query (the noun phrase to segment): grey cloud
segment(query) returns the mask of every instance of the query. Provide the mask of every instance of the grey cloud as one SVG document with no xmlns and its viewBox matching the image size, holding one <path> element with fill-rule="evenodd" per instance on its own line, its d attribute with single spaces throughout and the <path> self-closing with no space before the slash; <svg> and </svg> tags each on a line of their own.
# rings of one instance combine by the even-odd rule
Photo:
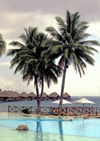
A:
<svg viewBox="0 0 100 141">
<path fill-rule="evenodd" d="M 80 12 L 81 16 L 82 14 L 82 19 L 90 22 L 91 21 L 95 20 L 99 20 L 100 6 L 100 0 L 96 0 L 96 2 L 95 2 L 91 0 L 83 0 L 85 1 L 79 0 L 49 0 L 50 1 L 46 0 L 20 0 L 22 1 L 14 0 L 0 0 L 1 6 L 0 8 L 1 12 L 5 11 L 5 10 L 9 12 L 9 11 L 13 12 L 13 11 L 21 13 L 19 12 L 28 12 L 32 11 L 31 12 L 40 10 L 44 13 L 48 14 L 52 14 L 61 15 L 63 17 L 65 17 L 65 14 L 67 9 L 72 12 L 76 12 L 76 11 Z"/>
<path fill-rule="evenodd" d="M 40 11 L 36 12 L 24 13 L 11 13 L 9 12 L 8 14 L 6 13 L 2 15 L 0 15 L 2 20 L 2 23 L 0 27 L 0 33 L 3 34 L 4 34 L 5 38 L 8 40 L 12 39 L 13 40 L 19 37 L 24 31 L 24 29 L 23 31 L 24 27 L 28 28 L 30 26 L 34 27 L 38 27 L 40 31 L 44 31 L 46 27 L 46 26 L 50 26 L 52 24 L 50 23 L 55 24 L 56 24 L 56 22 L 54 18 L 55 15 L 49 15 L 51 14 L 43 15 L 44 14 Z M 4 21 L 4 25 L 3 23 Z"/>
<path fill-rule="evenodd" d="M 38 27 L 40 31 L 46 30 L 45 29 L 46 27 L 51 25 L 52 26 L 56 25 L 55 16 L 60 16 L 65 19 L 67 9 L 72 13 L 79 11 L 81 15 L 81 20 L 86 20 L 84 21 L 92 22 L 99 21 L 100 17 L 99 19 L 100 7 L 99 9 L 100 1 L 98 0 L 96 0 L 95 4 L 89 0 L 83 0 L 85 1 L 79 0 L 57 0 L 58 1 L 54 0 L 47 1 L 49 0 L 32 0 L 34 1 L 28 0 L 20 0 L 22 1 L 16 0 L 0 0 L 0 32 L 3 36 L 4 34 L 4 39 L 8 40 L 12 40 L 16 39 L 24 32 L 23 28 L 26 27 L 26 28 L 30 26 L 37 27 Z"/>
</svg>

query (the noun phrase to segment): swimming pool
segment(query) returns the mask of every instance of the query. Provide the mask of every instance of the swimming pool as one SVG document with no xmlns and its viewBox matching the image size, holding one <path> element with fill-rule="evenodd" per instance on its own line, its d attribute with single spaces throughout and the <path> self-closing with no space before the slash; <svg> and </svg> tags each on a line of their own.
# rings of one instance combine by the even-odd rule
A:
<svg viewBox="0 0 100 141">
<path fill-rule="evenodd" d="M 43 141 L 47 139 L 49 141 L 57 141 L 64 141 L 69 138 L 71 138 L 71 140 L 77 138 L 77 141 L 84 138 L 88 140 L 89 141 L 89 138 L 91 138 L 91 141 L 94 139 L 94 141 L 98 140 L 99 141 L 100 141 L 100 132 L 99 134 L 100 128 L 100 119 L 94 118 L 85 119 L 79 118 L 73 118 L 72 121 L 67 121 L 65 120 L 69 117 L 64 118 L 52 117 L 27 116 L 17 115 L 3 115 L 3 113 L 0 117 L 0 140 L 4 138 L 5 136 L 2 135 L 7 134 L 9 138 L 15 134 L 15 140 L 17 141 L 21 141 L 20 137 L 21 138 L 24 138 L 24 141 L 26 140 L 31 141 L 31 140 L 33 141 L 37 140 L 38 141 Z M 15 130 L 18 125 L 23 124 L 29 126 L 29 131 L 17 131 Z M 10 141 L 12 139 L 10 139 L 6 141 Z M 12 134 L 10 133 L 13 132 Z"/>
</svg>

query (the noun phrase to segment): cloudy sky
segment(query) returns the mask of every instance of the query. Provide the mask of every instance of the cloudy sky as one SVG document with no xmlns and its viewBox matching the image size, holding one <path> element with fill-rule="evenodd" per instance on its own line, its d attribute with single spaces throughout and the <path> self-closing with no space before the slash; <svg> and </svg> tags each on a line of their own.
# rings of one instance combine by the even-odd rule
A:
<svg viewBox="0 0 100 141">
<path fill-rule="evenodd" d="M 64 20 L 66 15 L 66 11 L 69 10 L 71 13 L 78 12 L 80 13 L 82 22 L 84 20 L 88 22 L 89 23 L 89 27 L 87 32 L 91 34 L 92 35 L 89 39 L 94 39 L 100 41 L 100 0 L 96 0 L 96 2 L 95 3 L 90 0 L 83 0 L 85 1 L 79 0 L 47 0 L 20 0 L 22 1 L 16 0 L 0 0 L 0 32 L 2 35 L 7 44 L 7 50 L 13 47 L 8 44 L 12 41 L 15 40 L 19 40 L 19 35 L 20 35 L 24 32 L 23 28 L 25 27 L 27 28 L 30 26 L 34 27 L 38 27 L 39 32 L 40 31 L 45 31 L 46 26 L 53 26 L 57 29 L 57 24 L 55 18 L 55 16 L 61 16 Z M 71 96 L 75 96 L 79 95 L 84 96 L 88 95 L 89 96 L 100 96 L 100 51 L 100 47 L 96 48 L 99 52 L 99 53 L 97 53 L 92 57 L 95 59 L 95 63 L 94 67 L 88 65 L 86 70 L 86 74 L 81 78 L 80 79 L 79 74 L 76 74 L 76 73 L 72 66 L 68 69 L 66 77 L 65 92 L 68 92 Z M 6 57 L 6 54 L 0 58 L 0 89 L 5 90 L 11 90 L 16 91 L 20 93 L 24 91 L 28 93 L 33 92 L 31 91 L 35 92 L 35 89 L 32 81 L 28 87 L 27 83 L 22 81 L 22 77 L 19 73 L 15 75 L 12 73 L 14 73 L 14 69 L 10 69 L 9 70 L 11 57 Z M 52 84 L 50 88 L 48 89 L 45 84 L 45 89 L 44 91 L 48 94 L 49 94 L 54 91 L 60 94 L 61 88 L 61 78 L 59 78 L 59 83 L 56 85 Z"/>
</svg>

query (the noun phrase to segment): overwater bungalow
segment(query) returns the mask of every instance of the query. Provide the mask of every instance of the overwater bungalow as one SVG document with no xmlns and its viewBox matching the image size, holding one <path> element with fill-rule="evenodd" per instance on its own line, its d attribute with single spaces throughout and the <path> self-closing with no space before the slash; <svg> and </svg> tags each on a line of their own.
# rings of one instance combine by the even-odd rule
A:
<svg viewBox="0 0 100 141">
<path fill-rule="evenodd" d="M 48 98 L 48 95 L 44 92 L 43 91 L 42 100 L 44 100 Z M 39 94 L 39 98 L 41 95 L 42 94 Z"/>
<path fill-rule="evenodd" d="M 42 100 L 46 100 L 45 99 L 47 100 L 48 99 L 48 95 L 44 92 L 43 93 Z"/>
<path fill-rule="evenodd" d="M 0 94 L 0 100 L 3 101 L 18 101 L 19 99 L 18 100 L 19 94 L 19 93 L 11 91 L 8 91 L 4 90 L 6 91 L 1 91 Z"/>
<path fill-rule="evenodd" d="M 36 94 L 35 94 L 32 92 L 28 94 L 28 99 L 31 100 L 35 99 L 36 98 Z"/>
<path fill-rule="evenodd" d="M 28 94 L 25 92 L 21 92 L 23 93 L 19 94 L 19 96 L 21 99 L 22 100 L 27 100 L 28 98 Z"/>
<path fill-rule="evenodd" d="M 71 97 L 66 91 L 63 95 L 63 98 L 67 100 L 70 100 L 71 98 Z"/>
<path fill-rule="evenodd" d="M 59 99 L 59 95 L 55 92 L 53 92 L 47 96 L 50 98 L 48 99 L 55 100 Z"/>
</svg>

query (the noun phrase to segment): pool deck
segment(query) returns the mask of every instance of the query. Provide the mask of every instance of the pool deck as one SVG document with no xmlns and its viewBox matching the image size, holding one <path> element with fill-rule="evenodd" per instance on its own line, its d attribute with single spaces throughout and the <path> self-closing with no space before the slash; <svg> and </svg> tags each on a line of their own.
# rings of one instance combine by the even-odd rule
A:
<svg viewBox="0 0 100 141">
<path fill-rule="evenodd" d="M 93 115 L 89 115 L 91 116 L 87 117 L 87 114 L 86 114 L 79 116 L 62 116 L 56 115 L 52 115 L 46 114 L 48 115 L 44 114 L 28 114 L 20 113 L 10 112 L 12 113 L 6 112 L 0 112 L 0 114 L 10 114 L 8 115 L 13 114 L 18 115 L 18 114 L 22 115 L 33 116 L 44 116 L 57 117 L 70 117 L 71 119 L 71 117 L 75 118 L 79 117 L 77 118 L 85 118 L 85 117 L 88 118 L 100 118 L 100 115 L 96 115 L 98 116 L 91 114 Z"/>
</svg>

